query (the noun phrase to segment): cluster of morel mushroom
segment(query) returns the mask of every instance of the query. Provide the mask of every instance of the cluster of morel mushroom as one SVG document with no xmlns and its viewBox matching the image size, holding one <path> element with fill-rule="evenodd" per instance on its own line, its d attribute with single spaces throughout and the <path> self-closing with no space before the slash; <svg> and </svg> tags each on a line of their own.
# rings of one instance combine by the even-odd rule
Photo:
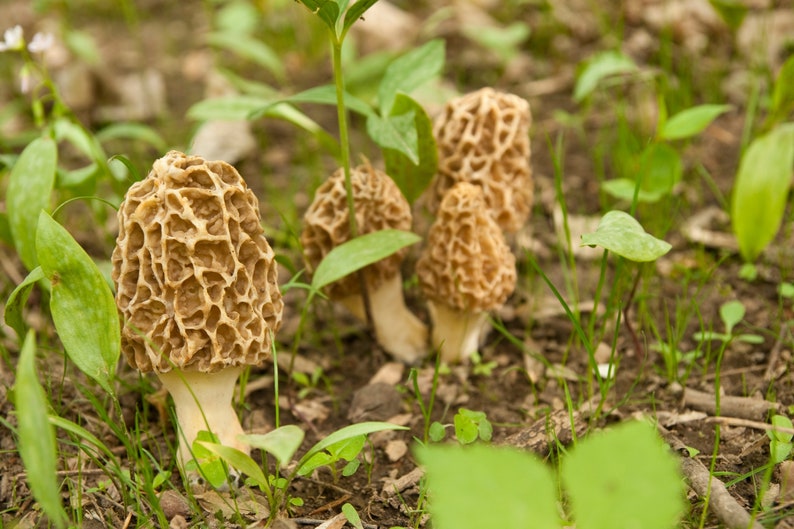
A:
<svg viewBox="0 0 794 529">
<path fill-rule="evenodd" d="M 119 234 L 112 258 L 117 305 L 123 321 L 122 349 L 129 363 L 144 372 L 154 371 L 174 400 L 179 428 L 178 457 L 183 464 L 192 459 L 191 446 L 199 431 L 211 430 L 222 444 L 248 452 L 248 447 L 237 438 L 243 431 L 231 402 L 237 379 L 244 365 L 258 365 L 269 357 L 275 332 L 280 328 L 283 305 L 273 251 L 264 236 L 256 197 L 232 165 L 172 151 L 155 162 L 148 177 L 130 187 L 119 210 Z M 489 311 L 502 305 L 516 286 L 515 260 L 503 234 L 519 230 L 528 218 L 532 197 L 529 143 L 530 106 L 523 99 L 486 88 L 451 101 L 434 125 L 439 151 L 439 169 L 427 202 L 436 217 L 415 270 L 428 303 L 433 326 L 431 347 L 439 349 L 443 362 L 464 361 L 476 348 Z M 407 249 L 363 269 L 363 282 L 351 276 L 330 285 L 327 293 L 364 321 L 370 314 L 376 338 L 386 351 L 403 362 L 415 363 L 428 353 L 428 329 L 405 305 L 400 267 Z M 352 169 L 351 178 L 355 216 L 360 235 L 384 229 L 412 229 L 411 207 L 390 177 L 366 163 Z M 308 269 L 313 270 L 330 250 L 351 238 L 344 175 L 340 169 L 319 187 L 306 215 L 301 240 Z M 366 310 L 362 282 L 370 302 Z"/>
<path fill-rule="evenodd" d="M 526 222 L 532 203 L 529 133 L 531 117 L 528 103 L 520 97 L 486 88 L 450 101 L 434 126 L 439 155 L 438 173 L 428 193 L 427 203 L 435 218 L 424 249 L 416 265 L 419 282 L 428 301 L 433 326 L 431 347 L 438 349 L 444 362 L 453 363 L 464 360 L 475 351 L 489 311 L 502 305 L 514 289 L 516 280 L 515 259 L 503 234 L 518 231 Z M 427 329 L 410 311 L 404 302 L 399 265 L 405 253 L 400 253 L 364 269 L 364 276 L 371 300 L 371 316 L 376 338 L 386 351 L 402 361 L 411 363 L 427 355 Z M 351 239 L 343 174 L 341 169 L 319 188 L 306 214 L 301 239 L 308 268 L 312 270 L 332 248 Z M 388 228 L 410 230 L 412 222 L 410 206 L 388 175 L 365 164 L 353 170 L 351 175 L 357 223 L 362 234 Z M 357 278 L 347 277 L 329 288 L 329 296 L 340 301 L 362 320 L 366 317 Z"/>
</svg>

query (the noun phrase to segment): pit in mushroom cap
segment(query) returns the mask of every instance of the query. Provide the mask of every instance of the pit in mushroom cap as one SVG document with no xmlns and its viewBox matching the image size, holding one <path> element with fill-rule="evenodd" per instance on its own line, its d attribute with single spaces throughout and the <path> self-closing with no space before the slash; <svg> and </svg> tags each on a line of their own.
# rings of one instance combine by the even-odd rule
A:
<svg viewBox="0 0 794 529">
<path fill-rule="evenodd" d="M 402 361 L 412 363 L 426 354 L 427 327 L 409 311 L 404 302 L 400 265 L 408 250 L 404 248 L 386 258 L 364 268 L 363 272 L 370 300 L 372 322 L 378 342 L 391 354 Z M 351 238 L 346 188 L 343 169 L 339 169 L 316 190 L 314 199 L 304 215 L 304 226 L 301 236 L 303 255 L 309 271 L 313 271 L 330 251 Z M 392 179 L 385 173 L 366 163 L 351 170 L 351 180 L 357 227 L 360 235 L 387 229 L 411 230 L 412 220 L 410 205 Z M 367 320 L 357 274 L 351 274 L 330 285 L 326 289 L 329 297 L 342 303 L 359 319 Z"/>
<path fill-rule="evenodd" d="M 481 331 L 489 311 L 501 307 L 514 289 L 516 281 L 515 258 L 505 240 L 501 230 L 487 210 L 483 190 L 475 185 L 461 181 L 448 191 L 439 207 L 436 218 L 430 229 L 425 247 L 416 265 L 419 282 L 428 301 L 433 324 L 432 345 L 439 348 L 444 362 L 457 362 L 464 359 L 477 349 Z"/>
<path fill-rule="evenodd" d="M 427 203 L 431 212 L 435 212 L 447 191 L 458 182 L 468 182 L 478 185 L 483 189 L 486 203 L 503 231 L 510 233 L 518 232 L 525 223 L 531 210 L 533 196 L 529 133 L 531 114 L 528 102 L 519 96 L 502 92 L 486 87 L 448 102 L 443 112 L 434 122 L 434 133 L 438 149 L 438 170 L 428 194 Z"/>
<path fill-rule="evenodd" d="M 231 165 L 173 151 L 156 161 L 147 178 L 132 185 L 118 211 L 119 234 L 112 258 L 112 277 L 116 287 L 116 302 L 123 320 L 122 349 L 129 363 L 142 371 L 154 371 L 174 400 L 179 427 L 179 458 L 182 464 L 191 459 L 191 446 L 199 431 L 208 430 L 216 434 L 221 443 L 246 452 L 250 449 L 237 438 L 244 431 L 231 404 L 235 383 L 244 365 L 258 365 L 270 356 L 273 335 L 281 325 L 283 302 L 277 283 L 277 270 L 273 251 L 264 236 L 256 197 Z"/>
</svg>

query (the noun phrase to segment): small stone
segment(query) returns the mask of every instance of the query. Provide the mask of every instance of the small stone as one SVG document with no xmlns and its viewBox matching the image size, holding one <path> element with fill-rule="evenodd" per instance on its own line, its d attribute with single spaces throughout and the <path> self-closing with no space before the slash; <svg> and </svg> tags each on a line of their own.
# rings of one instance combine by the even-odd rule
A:
<svg viewBox="0 0 794 529">
<path fill-rule="evenodd" d="M 395 462 L 401 459 L 408 452 L 408 446 L 403 440 L 395 439 L 388 442 L 385 449 L 386 456 L 387 456 L 390 462 Z"/>
<path fill-rule="evenodd" d="M 174 490 L 165 490 L 160 495 L 159 500 L 161 509 L 166 519 L 171 520 L 177 517 L 182 517 L 183 519 L 189 516 L 191 512 L 188 502 L 181 494 Z"/>
<path fill-rule="evenodd" d="M 373 384 L 369 384 L 357 390 L 353 397 L 348 413 L 348 419 L 354 422 L 371 421 L 384 421 L 395 415 L 399 414 L 402 408 L 402 395 L 392 386 L 386 383 L 380 382 Z"/>
</svg>

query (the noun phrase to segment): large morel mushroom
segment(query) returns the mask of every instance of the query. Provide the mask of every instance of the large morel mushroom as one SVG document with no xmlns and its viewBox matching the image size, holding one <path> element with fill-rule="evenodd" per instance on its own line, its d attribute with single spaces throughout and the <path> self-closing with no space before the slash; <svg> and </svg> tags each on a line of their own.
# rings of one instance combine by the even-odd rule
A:
<svg viewBox="0 0 794 529">
<path fill-rule="evenodd" d="M 408 251 L 404 249 L 362 269 L 370 303 L 372 323 L 377 341 L 389 353 L 403 362 L 413 363 L 427 354 L 427 327 L 405 306 L 400 265 Z M 344 174 L 340 168 L 316 190 L 314 199 L 304 216 L 304 226 L 301 236 L 304 258 L 309 271 L 313 271 L 330 251 L 351 238 Z M 357 227 L 360 235 L 387 229 L 410 230 L 412 223 L 410 206 L 398 187 L 388 175 L 366 163 L 351 170 L 351 179 Z M 366 310 L 357 274 L 352 274 L 330 285 L 326 290 L 330 298 L 341 303 L 357 318 L 366 322 Z"/>
<path fill-rule="evenodd" d="M 503 231 L 507 233 L 515 233 L 524 226 L 531 210 L 533 197 L 533 185 L 530 161 L 530 143 L 529 134 L 531 119 L 529 103 L 519 96 L 497 91 L 491 88 L 484 88 L 452 100 L 447 103 L 443 112 L 434 122 L 434 133 L 438 149 L 438 173 L 428 193 L 428 207 L 434 214 L 445 194 L 458 182 L 468 182 L 482 187 L 487 206 Z"/>
<path fill-rule="evenodd" d="M 281 322 L 283 303 L 277 282 L 275 256 L 263 233 L 257 199 L 232 165 L 172 151 L 156 161 L 148 177 L 130 187 L 118 211 L 119 234 L 112 258 L 112 277 L 116 287 L 116 302 L 123 320 L 122 350 L 129 363 L 143 372 L 155 372 L 173 399 L 178 420 L 179 458 L 182 464 L 192 459 L 190 447 L 199 430 L 211 430 L 222 444 L 249 451 L 236 437 L 244 432 L 231 402 L 237 378 L 245 365 L 258 365 L 270 356 L 273 337 Z"/>
<path fill-rule="evenodd" d="M 440 205 L 436 219 L 430 229 L 426 244 L 416 266 L 419 282 L 428 301 L 429 311 L 433 322 L 432 345 L 437 347 L 444 362 L 454 363 L 466 360 L 478 348 L 481 334 L 487 323 L 488 311 L 501 307 L 515 288 L 516 280 L 515 258 L 505 240 L 503 233 L 487 210 L 482 188 L 462 181 L 448 191 Z"/>
</svg>

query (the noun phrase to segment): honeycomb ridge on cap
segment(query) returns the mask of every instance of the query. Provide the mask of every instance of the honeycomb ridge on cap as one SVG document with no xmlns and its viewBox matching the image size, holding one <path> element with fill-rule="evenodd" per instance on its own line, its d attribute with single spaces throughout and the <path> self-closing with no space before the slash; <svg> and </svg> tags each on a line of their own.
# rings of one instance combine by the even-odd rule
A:
<svg viewBox="0 0 794 529">
<path fill-rule="evenodd" d="M 430 229 L 425 247 L 416 265 L 416 272 L 423 291 L 427 298 L 460 310 L 477 312 L 491 310 L 503 305 L 515 288 L 516 280 L 515 258 L 505 240 L 503 233 L 487 210 L 482 189 L 474 184 L 460 182 L 448 191 L 440 205 L 436 219 Z"/>
<path fill-rule="evenodd" d="M 156 162 L 148 176 L 130 187 L 118 212 L 119 234 L 111 260 L 118 309 L 123 319 L 122 350 L 129 363 L 142 371 L 168 372 L 173 366 L 212 373 L 228 366 L 260 363 L 270 356 L 272 335 L 280 328 L 283 302 L 277 283 L 277 270 L 273 251 L 264 236 L 257 199 L 233 166 L 221 161 L 211 162 L 172 150 Z"/>
<path fill-rule="evenodd" d="M 304 225 L 300 240 L 303 248 L 303 255 L 309 271 L 313 272 L 328 252 L 351 238 L 344 176 L 344 172 L 341 168 L 336 171 L 316 190 L 314 199 L 304 215 Z M 393 180 L 385 173 L 366 163 L 351 169 L 351 180 L 359 235 L 387 229 L 411 230 L 412 216 L 409 204 Z M 408 249 L 404 248 L 388 257 L 363 269 L 369 288 L 376 288 L 397 273 Z M 336 299 L 361 293 L 356 274 L 351 274 L 328 286 L 326 291 L 330 297 Z"/>
<path fill-rule="evenodd" d="M 529 131 L 531 124 L 531 113 L 529 103 L 519 96 L 502 92 L 487 87 L 450 100 L 434 123 L 434 133 L 438 150 L 438 171 L 428 198 L 428 206 L 431 212 L 436 212 L 445 193 L 458 182 L 466 181 L 477 185 L 483 189 L 487 206 L 504 232 L 513 233 L 519 231 L 526 222 L 532 208 L 533 192 Z"/>
</svg>

